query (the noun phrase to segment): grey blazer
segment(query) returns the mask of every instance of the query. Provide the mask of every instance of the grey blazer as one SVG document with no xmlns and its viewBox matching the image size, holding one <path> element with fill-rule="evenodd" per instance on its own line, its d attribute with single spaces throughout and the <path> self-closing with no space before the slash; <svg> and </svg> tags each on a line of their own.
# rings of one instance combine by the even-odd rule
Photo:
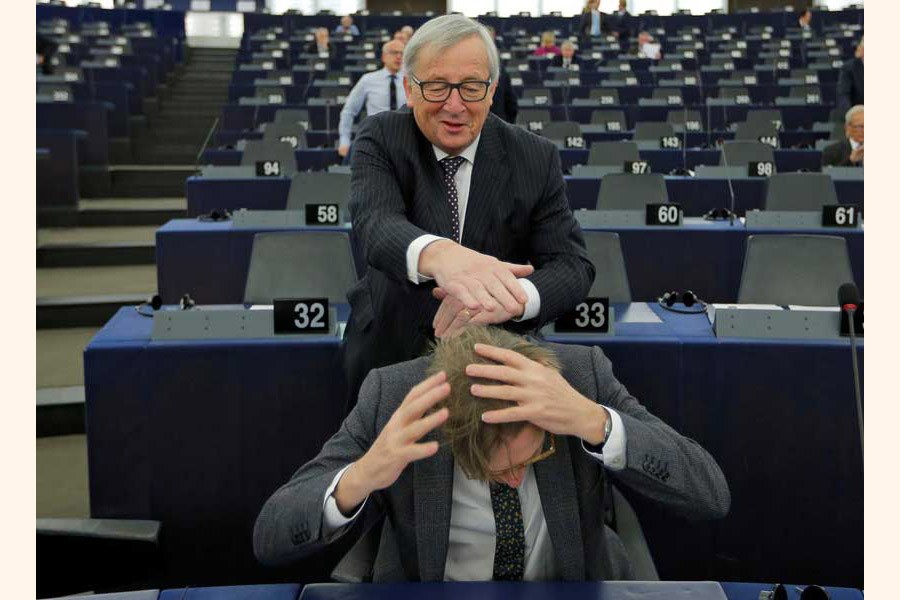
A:
<svg viewBox="0 0 900 600">
<path fill-rule="evenodd" d="M 730 493 L 724 476 L 713 458 L 697 443 L 681 435 L 646 410 L 613 376 L 610 362 L 599 348 L 549 344 L 562 361 L 564 378 L 582 394 L 620 412 L 627 436 L 627 467 L 620 472 L 608 472 L 620 483 L 684 516 L 697 519 L 724 517 L 730 507 Z M 321 452 L 269 498 L 256 520 L 253 539 L 255 555 L 262 563 L 274 566 L 284 565 L 315 552 L 328 542 L 322 538 L 323 504 L 326 490 L 339 470 L 365 453 L 412 386 L 423 379 L 429 357 L 425 357 L 372 371 L 362 386 L 359 402 Z M 453 456 L 445 445 L 436 455 L 408 466 L 393 486 L 371 495 L 358 522 L 346 535 L 358 535 L 368 524 L 386 516 L 374 568 L 374 581 L 443 581 L 448 546 L 453 476 Z M 557 453 L 533 466 L 558 571 L 563 580 L 598 580 L 630 578 L 631 573 L 621 540 L 604 523 L 603 497 L 605 471 L 600 463 L 584 451 L 578 438 L 557 436 Z M 424 439 L 441 439 L 437 430 Z"/>
<path fill-rule="evenodd" d="M 345 367 L 352 399 L 369 369 L 416 358 L 425 351 L 439 302 L 432 298 L 433 283 L 413 284 L 407 278 L 406 252 L 411 242 L 425 233 L 452 238 L 452 219 L 441 171 L 431 144 L 418 129 L 412 111 L 402 110 L 382 112 L 363 121 L 353 145 L 350 202 L 354 241 L 364 254 L 368 269 L 364 278 L 348 293 L 351 315 L 345 335 Z M 533 332 L 575 306 L 586 297 L 596 273 L 586 254 L 582 232 L 568 205 L 558 150 L 551 142 L 489 114 L 484 124 L 474 162 L 462 240 L 464 246 L 507 262 L 534 264 L 535 272 L 529 277 L 541 296 L 540 314 L 533 320 L 505 325 L 520 333 Z"/>
</svg>

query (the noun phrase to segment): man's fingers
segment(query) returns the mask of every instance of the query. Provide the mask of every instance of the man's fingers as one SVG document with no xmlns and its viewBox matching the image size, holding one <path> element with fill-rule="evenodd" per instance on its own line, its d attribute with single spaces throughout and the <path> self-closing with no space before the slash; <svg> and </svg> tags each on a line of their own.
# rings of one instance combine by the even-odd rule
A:
<svg viewBox="0 0 900 600">
<path fill-rule="evenodd" d="M 428 433 L 444 423 L 447 419 L 449 415 L 449 410 L 445 407 L 410 424 L 405 428 L 403 438 L 410 443 L 416 442 Z"/>
<path fill-rule="evenodd" d="M 469 288 L 460 281 L 451 281 L 442 286 L 445 292 L 449 295 L 454 297 L 462 303 L 467 308 L 471 311 L 482 310 L 482 305 L 470 291 Z"/>
<path fill-rule="evenodd" d="M 433 326 L 435 330 L 435 335 L 440 337 L 456 317 L 459 311 L 464 306 L 453 298 L 447 297 L 442 302 L 433 320 Z"/>
<path fill-rule="evenodd" d="M 473 384 L 470 388 L 472 395 L 482 398 L 487 398 L 517 402 L 522 399 L 522 389 L 514 386 L 504 385 L 482 384 Z"/>
<path fill-rule="evenodd" d="M 517 300 L 507 288 L 502 280 L 495 278 L 486 282 L 486 288 L 493 297 L 501 306 L 503 310 L 511 315 L 520 315 L 523 311 L 523 304 Z"/>
<path fill-rule="evenodd" d="M 526 277 L 530 275 L 535 271 L 533 265 L 527 264 L 520 264 L 505 262 L 501 264 L 506 266 L 515 277 Z"/>
<path fill-rule="evenodd" d="M 473 363 L 466 366 L 465 374 L 471 377 L 475 377 L 497 381 L 504 383 L 511 384 L 521 383 L 522 379 L 522 373 L 518 370 L 512 367 L 504 365 L 494 365 Z"/>
<path fill-rule="evenodd" d="M 482 413 L 482 421 L 486 423 L 493 424 L 515 422 L 524 421 L 528 421 L 528 414 L 526 410 L 520 407 L 511 407 L 511 408 L 489 411 Z"/>
<path fill-rule="evenodd" d="M 526 304 L 528 300 L 528 296 L 521 284 L 518 280 L 516 275 L 509 271 L 503 270 L 497 276 L 513 297 L 522 305 Z M 531 268 L 529 264 L 525 266 Z"/>
<path fill-rule="evenodd" d="M 475 352 L 481 356 L 517 368 L 524 368 L 529 366 L 534 362 L 522 355 L 512 350 L 500 348 L 486 344 L 479 343 L 474 346 Z"/>
<path fill-rule="evenodd" d="M 448 295 L 446 291 L 442 288 L 438 286 L 433 289 L 432 292 L 433 297 L 442 302 Z"/>
<path fill-rule="evenodd" d="M 411 445 L 406 452 L 406 457 L 409 463 L 430 457 L 437 453 L 440 447 L 438 441 L 431 441 L 424 443 Z"/>
<path fill-rule="evenodd" d="M 412 388 L 403 401 L 397 412 L 406 417 L 407 420 L 413 420 L 418 418 L 424 413 L 427 408 L 435 403 L 440 399 L 442 395 L 446 396 L 449 392 L 449 385 L 446 380 L 446 373 L 442 371 L 427 378 Z"/>
</svg>

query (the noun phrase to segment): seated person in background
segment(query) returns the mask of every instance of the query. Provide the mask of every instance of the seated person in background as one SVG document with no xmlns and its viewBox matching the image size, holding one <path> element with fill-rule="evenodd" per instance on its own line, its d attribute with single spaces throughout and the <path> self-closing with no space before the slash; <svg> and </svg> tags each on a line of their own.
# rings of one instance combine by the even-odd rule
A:
<svg viewBox="0 0 900 600">
<path fill-rule="evenodd" d="M 824 148 L 822 154 L 822 166 L 863 166 L 864 142 L 864 105 L 856 105 L 849 109 L 845 116 L 845 139 Z"/>
<path fill-rule="evenodd" d="M 353 19 L 351 15 L 346 15 L 341 18 L 340 26 L 339 24 L 333 32 L 337 35 L 345 35 L 349 34 L 355 36 L 359 36 L 360 32 L 357 26 L 353 23 Z"/>
<path fill-rule="evenodd" d="M 862 37 L 855 51 L 855 57 L 846 62 L 842 67 L 839 76 L 837 91 L 837 107 L 845 109 L 858 105 L 864 105 L 864 41 Z"/>
<path fill-rule="evenodd" d="M 592 40 L 599 42 L 601 36 L 609 33 L 609 25 L 603 15 L 599 10 L 600 0 L 587 0 L 580 16 L 577 31 L 582 44 L 586 47 L 590 46 Z"/>
<path fill-rule="evenodd" d="M 579 60 L 574 56 L 575 52 L 574 44 L 571 41 L 565 40 L 560 47 L 561 54 L 553 57 L 550 63 L 551 66 L 561 67 L 572 70 L 578 70 Z"/>
<path fill-rule="evenodd" d="M 331 54 L 332 46 L 330 43 L 330 38 L 328 28 L 320 27 L 314 32 L 315 40 L 306 46 L 305 51 L 308 54 Z"/>
<path fill-rule="evenodd" d="M 401 41 L 405 44 L 410 40 L 414 32 L 414 28 L 408 25 L 401 28 L 394 33 L 393 39 Z"/>
<path fill-rule="evenodd" d="M 47 37 L 37 33 L 36 42 L 36 65 L 40 67 L 43 74 L 52 74 L 53 70 L 52 59 L 57 49 L 57 44 Z"/>
<path fill-rule="evenodd" d="M 365 105 L 367 117 L 388 110 L 394 110 L 406 104 L 406 96 L 403 84 L 403 77 L 400 72 L 404 45 L 402 41 L 392 40 L 383 45 L 381 59 L 384 66 L 381 70 L 366 73 L 360 78 L 349 94 L 340 115 L 339 130 L 339 145 L 338 152 L 341 157 L 345 157 L 349 153 L 353 121 Z"/>
<path fill-rule="evenodd" d="M 560 48 L 556 46 L 556 40 L 555 33 L 551 31 L 546 31 L 541 34 L 541 42 L 539 47 L 533 53 L 534 56 L 555 56 L 561 54 Z"/>
<path fill-rule="evenodd" d="M 652 35 L 646 31 L 640 31 L 637 37 L 637 46 L 632 50 L 631 54 L 639 58 L 646 58 L 654 60 L 657 60 L 661 58 L 660 45 L 656 43 Z"/>
<path fill-rule="evenodd" d="M 811 25 L 812 17 L 812 12 L 810 8 L 805 8 L 800 14 L 798 18 L 798 27 L 804 32 L 808 31 L 812 31 Z"/>
<path fill-rule="evenodd" d="M 598 580 L 631 578 L 633 571 L 618 535 L 603 522 L 607 477 L 682 516 L 693 519 L 722 518 L 729 512 L 731 494 L 719 466 L 705 450 L 652 415 L 615 378 L 609 361 L 598 347 L 545 344 L 493 327 L 466 326 L 456 335 L 439 340 L 432 355 L 371 371 L 361 389 L 358 403 L 320 453 L 269 498 L 257 519 L 253 536 L 255 556 L 267 565 L 284 565 L 317 551 L 351 530 L 358 534 L 385 517 L 374 573 L 374 581 L 509 580 Z"/>
</svg>

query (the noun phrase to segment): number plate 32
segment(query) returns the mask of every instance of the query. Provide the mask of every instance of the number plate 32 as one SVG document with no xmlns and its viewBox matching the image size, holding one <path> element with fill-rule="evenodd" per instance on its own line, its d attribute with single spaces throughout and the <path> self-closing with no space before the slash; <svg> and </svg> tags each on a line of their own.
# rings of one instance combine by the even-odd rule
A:
<svg viewBox="0 0 900 600">
<path fill-rule="evenodd" d="M 303 299 L 274 299 L 273 304 L 274 312 L 273 317 L 275 334 L 296 334 L 300 333 L 327 334 L 331 329 L 329 321 L 329 304 L 327 298 L 305 298 Z"/>
</svg>

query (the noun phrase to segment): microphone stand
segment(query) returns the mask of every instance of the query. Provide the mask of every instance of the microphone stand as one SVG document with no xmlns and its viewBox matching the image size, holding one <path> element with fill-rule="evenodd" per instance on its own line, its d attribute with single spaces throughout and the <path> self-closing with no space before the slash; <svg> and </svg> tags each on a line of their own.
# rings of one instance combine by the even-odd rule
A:
<svg viewBox="0 0 900 600">
<path fill-rule="evenodd" d="M 856 305 L 845 305 L 848 316 L 848 323 L 850 336 L 852 361 L 854 380 L 856 405 L 860 437 L 861 451 L 863 450 L 864 436 L 863 416 L 861 404 L 861 397 L 856 346 L 854 322 L 854 317 L 856 309 Z"/>
</svg>

